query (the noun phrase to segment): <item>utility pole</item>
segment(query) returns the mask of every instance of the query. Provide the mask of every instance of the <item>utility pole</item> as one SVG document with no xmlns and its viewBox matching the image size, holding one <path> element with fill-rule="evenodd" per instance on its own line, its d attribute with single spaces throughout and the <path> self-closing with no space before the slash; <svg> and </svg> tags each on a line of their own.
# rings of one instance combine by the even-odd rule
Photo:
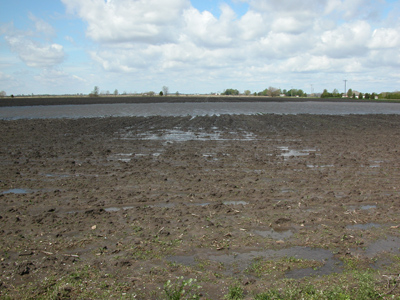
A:
<svg viewBox="0 0 400 300">
<path fill-rule="evenodd" d="M 346 90 L 347 80 L 344 80 L 344 94 L 345 98 L 347 94 Z"/>
</svg>

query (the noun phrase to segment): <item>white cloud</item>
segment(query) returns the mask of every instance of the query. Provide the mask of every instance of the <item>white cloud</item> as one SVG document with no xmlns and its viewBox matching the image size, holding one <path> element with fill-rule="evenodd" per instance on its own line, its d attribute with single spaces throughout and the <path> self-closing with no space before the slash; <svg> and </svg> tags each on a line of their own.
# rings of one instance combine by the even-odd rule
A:
<svg viewBox="0 0 400 300">
<path fill-rule="evenodd" d="M 240 39 L 244 41 L 248 41 L 255 40 L 260 37 L 266 34 L 270 29 L 270 25 L 264 20 L 262 15 L 258 12 L 254 11 L 248 11 L 238 22 L 238 26 L 239 30 L 237 34 Z"/>
<path fill-rule="evenodd" d="M 272 25 L 272 31 L 275 32 L 279 33 L 281 32 L 285 33 L 298 34 L 302 33 L 312 26 L 312 24 L 313 20 L 309 18 L 303 19 L 293 17 L 289 16 L 283 16 L 275 19 Z"/>
<path fill-rule="evenodd" d="M 186 0 L 154 0 L 142 1 L 120 0 L 109 0 L 105 3 L 104 0 L 62 0 L 69 12 L 75 12 L 84 20 L 88 23 L 87 35 L 94 40 L 99 42 L 114 43 L 139 42 L 152 43 L 161 43 L 176 40 L 179 36 L 176 35 L 175 28 L 179 27 L 182 19 L 182 12 L 190 3 Z"/>
<path fill-rule="evenodd" d="M 222 12 L 220 18 L 218 19 L 209 12 L 205 11 L 201 13 L 197 10 L 193 8 L 185 11 L 183 17 L 186 25 L 183 33 L 191 38 L 197 44 L 201 46 L 212 47 L 225 47 L 232 46 L 232 44 L 235 40 L 236 29 L 235 14 L 228 6 L 225 5 L 221 7 Z"/>
<path fill-rule="evenodd" d="M 308 11 L 318 11 L 325 6 L 326 0 L 267 0 L 269 1 L 261 0 L 248 0 L 251 8 L 255 10 L 260 11 L 267 13 L 273 13 L 277 14 L 288 13 L 296 13 Z"/>
<path fill-rule="evenodd" d="M 29 13 L 29 17 L 35 24 L 36 32 L 41 33 L 50 38 L 51 37 L 55 37 L 56 35 L 55 29 L 49 24 L 42 19 L 37 18 L 36 16 L 31 13 Z"/>
<path fill-rule="evenodd" d="M 0 71 L 0 82 L 2 82 L 14 80 L 15 79 L 11 76 Z"/>
<path fill-rule="evenodd" d="M 17 54 L 20 59 L 29 67 L 39 67 L 37 68 L 50 67 L 59 64 L 64 61 L 65 57 L 64 49 L 62 45 L 55 43 L 51 43 L 51 38 L 55 36 L 55 29 L 48 23 L 36 17 L 32 14 L 29 14 L 29 17 L 35 24 L 36 31 L 26 30 L 25 31 L 16 29 L 12 22 L 1 27 L 0 33 L 4 34 L 4 38 L 12 51 Z"/>
<path fill-rule="evenodd" d="M 372 34 L 372 39 L 370 43 L 369 42 L 369 47 L 373 49 L 398 48 L 397 49 L 400 47 L 400 27 L 398 28 L 383 28 L 375 29 L 373 33 Z"/>
<path fill-rule="evenodd" d="M 76 83 L 82 83 L 87 81 L 83 79 L 76 75 L 71 75 L 61 70 L 52 68 L 48 69 L 46 68 L 42 70 L 40 74 L 34 76 L 35 80 L 42 84 L 48 85 L 53 87 L 56 86 L 62 86 L 62 87 Z"/>
<path fill-rule="evenodd" d="M 75 13 L 87 23 L 86 34 L 97 46 L 88 50 L 90 57 L 109 73 L 131 73 L 144 78 L 170 78 L 177 76 L 174 80 L 183 82 L 194 77 L 196 81 L 225 82 L 233 81 L 264 82 L 272 78 L 285 78 L 288 72 L 308 74 L 331 73 L 352 73 L 365 72 L 383 65 L 390 69 L 399 62 L 400 31 L 398 27 L 377 22 L 377 17 L 381 12 L 380 1 L 362 0 L 240 0 L 249 4 L 249 10 L 239 18 L 227 3 L 220 6 L 221 13 L 218 17 L 207 11 L 199 11 L 190 5 L 190 0 L 152 0 L 148 1 L 130 0 L 86 0 L 62 0 L 70 13 Z M 390 58 L 379 57 L 388 54 L 395 62 L 390 63 Z"/>
<path fill-rule="evenodd" d="M 75 41 L 73 37 L 69 36 L 65 36 L 64 38 L 66 38 L 64 39 L 73 44 L 75 44 Z"/>
<path fill-rule="evenodd" d="M 19 57 L 27 66 L 34 67 L 49 67 L 62 63 L 65 57 L 65 54 L 63 50 L 63 46 L 55 43 L 51 44 L 42 44 L 38 42 L 32 40 L 25 36 L 21 35 L 6 35 L 5 39 L 11 48 L 13 52 L 17 53 Z"/>
<path fill-rule="evenodd" d="M 316 52 L 321 55 L 322 54 L 328 55 L 329 57 L 336 58 L 351 57 L 349 56 L 357 57 L 364 56 L 367 51 L 367 46 L 371 36 L 371 27 L 366 21 L 355 21 L 357 22 L 347 23 L 333 30 L 323 32 L 321 36 L 320 43 L 317 47 Z"/>
</svg>

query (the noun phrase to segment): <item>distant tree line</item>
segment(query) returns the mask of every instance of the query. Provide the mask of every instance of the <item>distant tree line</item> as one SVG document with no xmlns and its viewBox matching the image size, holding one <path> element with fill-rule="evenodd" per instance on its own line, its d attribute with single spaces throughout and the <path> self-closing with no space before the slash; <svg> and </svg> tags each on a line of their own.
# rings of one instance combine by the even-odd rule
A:
<svg viewBox="0 0 400 300">
<path fill-rule="evenodd" d="M 277 97 L 282 96 L 286 96 L 291 97 L 289 96 L 298 97 L 306 97 L 307 95 L 303 90 L 299 89 L 282 90 L 278 88 L 273 87 L 269 87 L 259 92 L 254 92 L 252 95 L 250 90 L 246 90 L 244 91 L 244 95 L 249 96 L 249 95 L 258 96 Z M 239 90 L 231 88 L 225 90 L 222 94 L 223 95 L 240 95 L 240 94 Z"/>
<path fill-rule="evenodd" d="M 227 89 L 221 94 L 224 95 L 237 95 L 241 94 L 239 92 L 239 90 L 230 88 L 231 89 Z"/>
<path fill-rule="evenodd" d="M 400 91 L 394 91 L 396 92 L 388 93 L 383 93 L 379 94 L 379 98 L 382 99 L 400 99 Z"/>
<path fill-rule="evenodd" d="M 400 99 L 400 93 L 399 91 L 391 92 L 392 93 L 386 92 L 378 94 L 374 92 L 372 93 L 365 93 L 354 91 L 351 89 L 348 90 L 346 94 L 342 93 L 339 93 L 337 89 L 334 89 L 331 93 L 326 90 L 328 89 L 324 89 L 324 90 L 320 97 L 323 98 L 341 98 L 345 97 L 355 99 L 368 99 L 366 100 L 373 99 Z"/>
</svg>

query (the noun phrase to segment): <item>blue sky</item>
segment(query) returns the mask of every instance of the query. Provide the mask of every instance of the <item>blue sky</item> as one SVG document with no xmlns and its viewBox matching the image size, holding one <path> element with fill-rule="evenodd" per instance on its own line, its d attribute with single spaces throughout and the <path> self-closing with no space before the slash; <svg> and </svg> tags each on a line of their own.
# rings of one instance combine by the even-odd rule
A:
<svg viewBox="0 0 400 300">
<path fill-rule="evenodd" d="M 89 93 L 95 86 L 99 86 L 101 91 L 137 92 L 160 91 L 164 85 L 169 87 L 170 92 L 191 93 L 221 92 L 228 88 L 257 92 L 271 86 L 283 89 L 297 88 L 309 93 L 312 85 L 314 91 L 344 89 L 343 79 L 347 79 L 347 87 L 363 92 L 378 92 L 400 90 L 400 2 L 392 0 L 233 0 L 229 1 L 193 0 L 59 0 L 16 0 L 0 2 L 0 90 L 10 94 L 64 94 Z"/>
</svg>

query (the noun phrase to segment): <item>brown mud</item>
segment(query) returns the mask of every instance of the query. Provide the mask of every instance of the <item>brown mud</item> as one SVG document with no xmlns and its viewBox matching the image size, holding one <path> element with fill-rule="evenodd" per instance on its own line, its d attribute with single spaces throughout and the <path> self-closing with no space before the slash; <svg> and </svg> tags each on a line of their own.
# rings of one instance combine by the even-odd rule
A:
<svg viewBox="0 0 400 300">
<path fill-rule="evenodd" d="M 379 103 L 388 102 L 393 103 L 393 100 L 368 100 L 362 99 L 336 98 L 322 99 L 324 98 L 276 97 L 254 96 L 220 96 L 212 95 L 190 96 L 150 96 L 127 96 L 121 95 L 119 96 L 101 96 L 97 97 L 79 96 L 72 96 L 68 97 L 62 96 L 34 97 L 16 97 L 12 98 L 8 97 L 0 99 L 0 107 L 15 106 L 30 106 L 65 105 L 101 104 L 107 104 L 124 103 L 128 104 L 141 103 L 180 103 L 191 102 L 195 103 L 210 102 L 307 102 L 311 101 L 316 102 L 379 102 Z"/>
<path fill-rule="evenodd" d="M 1 136 L 0 159 L 0 296 L 34 297 L 47 294 L 50 288 L 66 278 L 81 280 L 85 271 L 85 288 L 92 288 L 95 295 L 111 289 L 116 296 L 135 296 L 140 299 L 160 299 L 164 283 L 178 277 L 195 278 L 201 286 L 204 297 L 221 300 L 233 283 L 238 282 L 244 286 L 247 294 L 261 292 L 283 277 L 298 280 L 344 272 L 348 259 L 356 258 L 368 267 L 388 271 L 400 248 L 400 115 L 359 115 L 337 116 L 303 115 L 272 115 L 242 116 L 223 115 L 198 117 L 138 117 L 0 121 Z M 57 296 L 75 297 L 81 293 L 76 285 L 59 287 Z M 264 271 L 254 263 L 264 261 Z"/>
</svg>

